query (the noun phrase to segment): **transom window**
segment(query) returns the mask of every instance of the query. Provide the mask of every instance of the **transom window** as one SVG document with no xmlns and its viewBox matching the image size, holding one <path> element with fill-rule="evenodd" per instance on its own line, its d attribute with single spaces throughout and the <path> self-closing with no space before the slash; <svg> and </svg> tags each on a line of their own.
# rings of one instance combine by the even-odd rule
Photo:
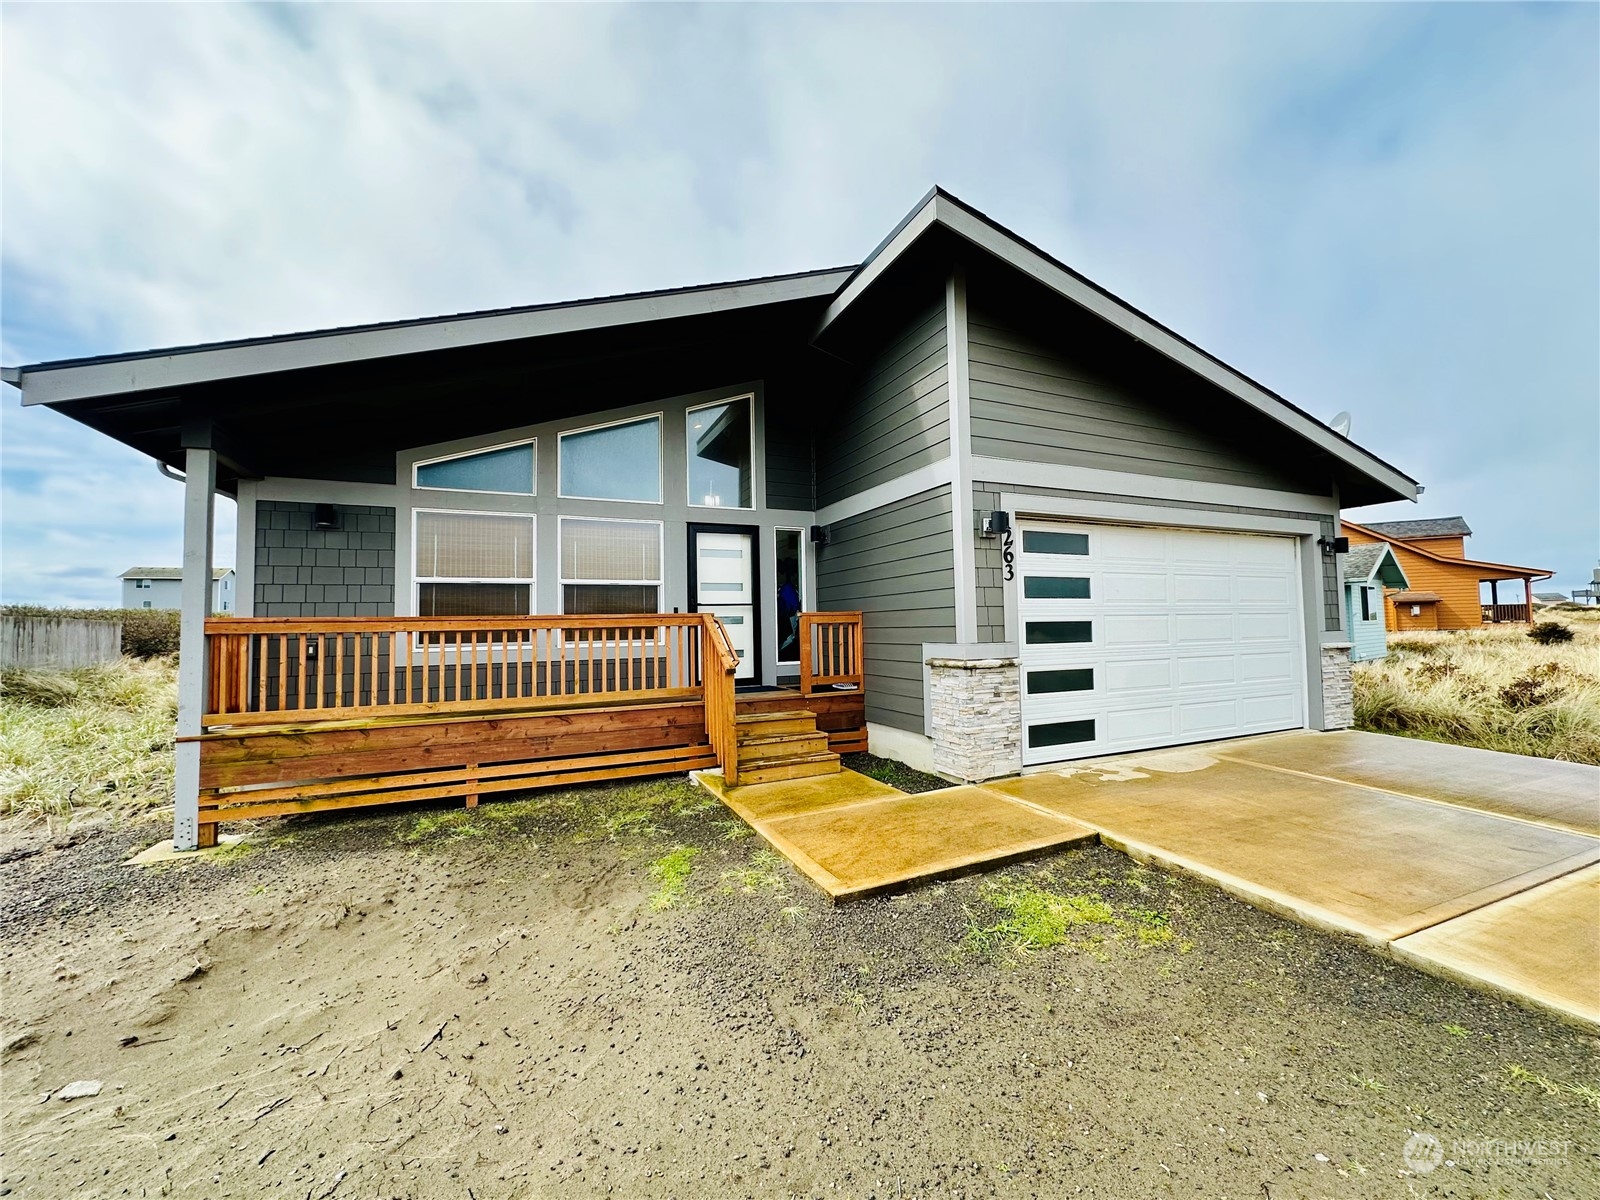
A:
<svg viewBox="0 0 1600 1200">
<path fill-rule="evenodd" d="M 661 421 L 660 415 L 560 434 L 558 439 L 559 493 L 561 497 L 657 503 L 662 502 Z"/>
<path fill-rule="evenodd" d="M 414 574 L 417 590 L 417 616 L 467 616 L 530 615 L 533 611 L 535 524 L 532 515 L 424 510 L 414 511 Z"/>
<path fill-rule="evenodd" d="M 577 615 L 652 613 L 660 611 L 663 522 L 565 517 L 561 518 L 560 575 L 563 613 Z"/>
<path fill-rule="evenodd" d="M 419 462 L 414 466 L 414 486 L 419 489 L 470 491 L 531 496 L 535 494 L 535 477 L 536 441 L 523 442 Z"/>
<path fill-rule="evenodd" d="M 691 506 L 753 508 L 753 427 L 751 417 L 752 397 L 746 396 L 686 410 L 686 450 L 688 458 L 688 502 Z"/>
</svg>

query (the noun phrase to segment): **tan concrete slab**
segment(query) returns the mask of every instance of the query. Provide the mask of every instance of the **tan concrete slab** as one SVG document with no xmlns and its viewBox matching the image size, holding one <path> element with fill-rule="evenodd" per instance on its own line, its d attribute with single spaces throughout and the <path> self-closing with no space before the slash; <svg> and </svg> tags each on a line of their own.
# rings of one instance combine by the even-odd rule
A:
<svg viewBox="0 0 1600 1200">
<path fill-rule="evenodd" d="M 1484 984 L 1593 1026 L 1600 1026 L 1600 867 L 1596 865 L 1397 940 L 1391 950 L 1399 957 L 1429 971 L 1469 982 Z"/>
<path fill-rule="evenodd" d="M 1217 748 L 1217 754 L 1232 761 L 1267 765 L 1542 823 L 1600 837 L 1600 767 L 1502 753 L 1367 732 L 1349 731 L 1337 733 L 1300 733 L 1233 743 Z"/>
<path fill-rule="evenodd" d="M 853 771 L 842 770 L 835 774 L 762 784 L 728 787 L 719 771 L 694 772 L 693 776 L 698 783 L 727 804 L 749 823 L 865 801 L 903 795 L 898 789 Z"/>
<path fill-rule="evenodd" d="M 960 787 L 913 795 L 901 795 L 757 822 L 756 829 L 835 899 L 857 897 L 900 884 L 945 875 L 982 864 L 996 864 L 1057 847 L 1096 839 L 1095 831 L 1077 822 L 1046 813 L 978 787 Z"/>
<path fill-rule="evenodd" d="M 1027 776 L 984 786 L 1037 804 L 1099 830 L 1107 842 L 1132 854 L 1202 876 L 1251 901 L 1316 926 L 1345 931 L 1381 945 L 1600 860 L 1600 839 L 1341 783 L 1225 760 L 1193 750 L 1175 754 L 1134 757 L 1069 773 Z"/>
<path fill-rule="evenodd" d="M 173 863 L 231 856 L 234 848 L 245 841 L 245 835 L 220 834 L 217 845 L 198 850 L 176 851 L 171 840 L 156 843 L 126 860 L 123 865 L 159 866 Z"/>
</svg>

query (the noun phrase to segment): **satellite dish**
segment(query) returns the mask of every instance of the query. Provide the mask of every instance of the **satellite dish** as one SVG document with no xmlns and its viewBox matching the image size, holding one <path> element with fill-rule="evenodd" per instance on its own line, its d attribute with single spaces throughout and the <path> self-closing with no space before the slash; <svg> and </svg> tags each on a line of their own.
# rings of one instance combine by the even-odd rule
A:
<svg viewBox="0 0 1600 1200">
<path fill-rule="evenodd" d="M 1352 421 L 1351 413 L 1347 411 L 1341 411 L 1331 419 L 1330 426 L 1339 436 L 1348 437 L 1351 429 Z"/>
</svg>

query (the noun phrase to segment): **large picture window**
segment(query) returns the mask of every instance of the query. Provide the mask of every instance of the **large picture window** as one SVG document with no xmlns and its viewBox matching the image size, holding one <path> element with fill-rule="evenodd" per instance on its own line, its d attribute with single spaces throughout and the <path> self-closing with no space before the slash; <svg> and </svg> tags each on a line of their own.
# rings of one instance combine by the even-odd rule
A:
<svg viewBox="0 0 1600 1200">
<path fill-rule="evenodd" d="M 419 489 L 470 491 L 531 496 L 535 494 L 535 441 L 529 441 L 419 462 L 414 467 L 414 486 Z"/>
<path fill-rule="evenodd" d="M 661 417 L 654 416 L 558 435 L 559 491 L 561 497 L 658 503 L 662 502 L 661 460 Z"/>
<path fill-rule="evenodd" d="M 562 518 L 560 547 L 562 612 L 574 615 L 653 613 L 660 611 L 663 524 L 658 521 L 635 521 L 592 518 Z"/>
<path fill-rule="evenodd" d="M 747 396 L 687 410 L 686 416 L 686 447 L 688 458 L 688 502 L 691 506 L 753 508 L 753 428 L 751 416 L 752 398 Z"/>
<path fill-rule="evenodd" d="M 532 515 L 424 510 L 414 511 L 414 575 L 417 591 L 417 616 L 469 616 L 530 615 L 533 609 L 535 527 Z"/>
</svg>

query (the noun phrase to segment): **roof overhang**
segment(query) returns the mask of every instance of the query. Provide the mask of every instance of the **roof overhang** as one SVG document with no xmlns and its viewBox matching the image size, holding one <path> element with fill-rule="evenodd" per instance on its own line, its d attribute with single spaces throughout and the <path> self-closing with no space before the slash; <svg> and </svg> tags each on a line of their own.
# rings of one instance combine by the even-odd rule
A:
<svg viewBox="0 0 1600 1200">
<path fill-rule="evenodd" d="M 819 299 L 834 294 L 852 273 L 849 267 L 736 282 L 581 301 L 360 326 L 5 368 L 0 379 L 21 389 L 25 405 L 53 404 L 113 395 L 132 395 L 236 378 L 590 330 L 715 313 L 803 299 Z"/>
<path fill-rule="evenodd" d="M 938 228 L 948 232 L 1019 271 L 1264 414 L 1401 500 L 1418 498 L 1417 482 L 1270 390 L 1252 380 L 941 189 L 935 187 L 849 277 L 826 309 L 817 329 L 820 338 L 875 286 L 918 242 Z"/>
<path fill-rule="evenodd" d="M 1462 558 L 1456 558 L 1436 553 L 1401 539 L 1386 535 L 1369 527 L 1344 519 L 1342 523 L 1345 527 L 1375 538 L 1390 546 L 1399 545 L 1408 552 L 1442 564 L 1476 570 L 1480 582 L 1520 579 L 1545 579 L 1553 577 L 1556 572 L 1552 570 Z"/>
<path fill-rule="evenodd" d="M 1348 556 L 1345 577 L 1347 583 L 1363 584 L 1376 582 L 1387 588 L 1405 589 L 1410 587 L 1409 580 L 1388 542 L 1379 541 L 1370 547 L 1375 550 L 1370 567 L 1364 572 L 1352 572 L 1348 567 L 1353 558 Z M 1352 547 L 1351 556 L 1366 547 Z"/>
</svg>

